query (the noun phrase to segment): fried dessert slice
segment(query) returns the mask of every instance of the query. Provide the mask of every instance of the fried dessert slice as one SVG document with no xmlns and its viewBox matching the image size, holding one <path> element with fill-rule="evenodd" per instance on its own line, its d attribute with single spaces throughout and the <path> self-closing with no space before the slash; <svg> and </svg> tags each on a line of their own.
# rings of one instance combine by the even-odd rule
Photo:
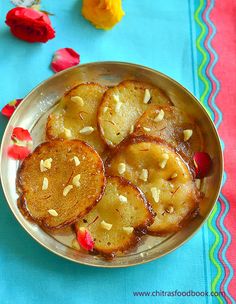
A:
<svg viewBox="0 0 236 304">
<path fill-rule="evenodd" d="M 98 153 L 102 153 L 105 147 L 104 141 L 102 140 L 97 128 L 97 110 L 103 95 L 107 88 L 95 83 L 83 83 L 71 89 L 60 101 L 56 108 L 48 117 L 46 128 L 46 136 L 49 140 L 57 138 L 72 139 L 77 139 L 82 140 L 90 144 Z"/>
<path fill-rule="evenodd" d="M 140 136 L 144 135 L 162 139 L 175 148 L 179 154 L 184 156 L 193 172 L 196 171 L 192 168 L 194 168 L 193 158 L 194 152 L 198 151 L 202 151 L 203 147 L 203 138 L 200 130 L 196 122 L 182 110 L 173 106 L 150 106 L 139 119 L 135 125 L 133 134 L 132 135 L 136 136 Z"/>
<path fill-rule="evenodd" d="M 118 144 L 131 132 L 133 127 L 137 120 L 149 106 L 150 104 L 163 105 L 168 105 L 172 104 L 169 98 L 161 89 L 142 82 L 128 80 L 122 82 L 118 85 L 112 88 L 108 89 L 104 95 L 98 111 L 98 126 L 101 134 L 105 141 L 111 148 Z"/>
<path fill-rule="evenodd" d="M 131 248 L 137 244 L 141 235 L 146 233 L 148 227 L 153 221 L 154 214 L 151 207 L 147 202 L 141 191 L 135 186 L 125 179 L 120 177 L 110 177 L 107 178 L 107 183 L 104 195 L 98 204 L 82 219 L 75 224 L 77 230 L 83 227 L 89 231 L 94 240 L 94 251 L 97 252 L 106 257 L 113 257 L 115 254 L 123 252 Z"/>
<path fill-rule="evenodd" d="M 155 221 L 148 229 L 149 234 L 156 235 L 163 235 L 180 230 L 183 224 L 191 219 L 197 213 L 199 204 L 200 195 L 197 189 L 190 171 L 183 160 L 175 151 L 162 141 L 146 137 L 139 137 L 135 138 L 129 138 L 117 147 L 112 157 L 108 158 L 105 168 L 107 174 L 117 175 L 122 176 L 129 180 L 143 191 L 147 199 L 156 213 Z"/>
<path fill-rule="evenodd" d="M 39 224 L 48 229 L 58 229 L 72 224 L 91 210 L 101 198 L 105 187 L 105 180 L 103 163 L 97 152 L 91 147 L 82 141 L 76 140 L 55 140 L 39 145 L 23 162 L 18 170 L 17 183 L 17 189 L 20 193 L 19 204 L 20 209 L 32 219 Z"/>
</svg>

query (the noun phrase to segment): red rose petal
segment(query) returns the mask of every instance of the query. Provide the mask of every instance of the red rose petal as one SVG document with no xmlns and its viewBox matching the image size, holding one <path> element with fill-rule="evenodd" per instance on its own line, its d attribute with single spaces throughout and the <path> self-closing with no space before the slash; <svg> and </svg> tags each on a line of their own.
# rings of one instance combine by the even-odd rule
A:
<svg viewBox="0 0 236 304">
<path fill-rule="evenodd" d="M 204 152 L 196 152 L 193 157 L 194 164 L 196 169 L 196 178 L 200 178 L 200 179 L 205 177 L 208 176 L 212 166 L 212 162 L 211 158 L 208 153 Z"/>
<path fill-rule="evenodd" d="M 30 42 L 42 42 L 44 43 L 51 39 L 55 38 L 55 32 L 51 25 L 51 22 L 48 16 L 44 13 L 34 9 L 25 7 L 16 7 L 9 11 L 7 14 L 5 23 L 9 26 L 11 31 L 13 35 L 20 39 Z"/>
<path fill-rule="evenodd" d="M 89 231 L 84 228 L 85 227 L 79 227 L 81 228 L 77 229 L 77 240 L 81 247 L 88 251 L 92 251 L 94 247 L 94 242 Z"/>
<path fill-rule="evenodd" d="M 64 48 L 57 50 L 54 54 L 54 56 L 52 60 L 51 67 L 52 69 L 55 73 L 66 69 L 73 66 L 78 65 L 80 62 L 80 55 L 72 49 L 70 48 Z"/>
<path fill-rule="evenodd" d="M 4 106 L 1 111 L 2 115 L 3 115 L 9 118 L 11 117 L 15 109 L 14 106 L 11 106 L 8 104 Z"/>
<path fill-rule="evenodd" d="M 13 130 L 11 138 L 13 139 L 11 140 L 26 141 L 32 141 L 32 138 L 28 130 L 24 129 L 20 127 L 15 127 Z"/>
<path fill-rule="evenodd" d="M 8 156 L 16 160 L 22 160 L 26 158 L 30 153 L 31 152 L 29 148 L 28 147 L 20 146 L 16 144 L 14 144 L 8 148 Z"/>
<path fill-rule="evenodd" d="M 22 160 L 31 153 L 32 145 L 32 138 L 28 130 L 24 129 L 20 127 L 15 127 L 13 130 L 11 137 L 13 143 L 10 147 L 9 145 L 7 152 L 9 157 L 10 157 L 16 160 Z"/>
<path fill-rule="evenodd" d="M 9 118 L 11 117 L 15 110 L 22 100 L 23 99 L 16 99 L 10 102 L 2 108 L 1 112 L 2 114 L 3 115 Z"/>
</svg>

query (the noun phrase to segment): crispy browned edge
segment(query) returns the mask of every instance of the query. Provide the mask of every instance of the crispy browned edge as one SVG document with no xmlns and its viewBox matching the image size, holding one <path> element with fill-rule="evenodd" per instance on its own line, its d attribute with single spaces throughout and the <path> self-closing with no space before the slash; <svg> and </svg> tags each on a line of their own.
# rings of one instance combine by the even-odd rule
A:
<svg viewBox="0 0 236 304">
<path fill-rule="evenodd" d="M 181 222 L 176 227 L 176 229 L 172 229 L 174 228 L 168 230 L 168 229 L 160 231 L 149 231 L 148 229 L 147 233 L 148 235 L 157 236 L 163 237 L 168 235 L 172 233 L 175 233 L 179 231 L 185 226 L 192 220 L 197 216 L 199 215 L 199 201 L 196 201 L 196 208 L 189 212 Z"/>
<path fill-rule="evenodd" d="M 182 145 L 178 145 L 175 150 L 175 152 L 179 154 L 187 163 L 191 172 L 194 177 L 196 176 L 194 163 L 193 159 L 189 159 L 187 155 L 187 150 L 192 149 L 184 142 L 182 142 Z M 150 106 L 153 110 L 161 108 L 161 109 L 169 111 L 175 108 L 181 111 L 183 111 L 183 110 L 177 107 L 169 105 L 165 105 L 161 106 L 157 105 L 153 105 L 151 106 Z M 131 136 L 134 137 L 138 137 L 143 135 L 137 135 L 136 131 L 141 129 L 138 125 L 143 116 L 146 114 L 146 110 L 140 117 L 137 121 L 134 126 L 134 131 Z M 196 126 L 198 134 L 199 134 L 202 148 L 204 146 L 204 142 L 199 127 L 195 121 L 191 116 L 186 113 L 185 113 L 192 121 L 193 119 L 193 125 Z M 150 136 L 152 135 L 149 136 L 155 138 L 153 139 L 158 139 L 163 140 L 157 136 Z"/>
<path fill-rule="evenodd" d="M 158 87 L 155 86 L 148 83 L 135 80 L 125 80 L 121 82 L 118 85 L 107 89 L 107 90 L 103 95 L 101 102 L 98 108 L 97 115 L 97 126 L 101 137 L 107 146 L 108 146 L 112 149 L 115 148 L 114 146 L 110 145 L 109 144 L 103 134 L 100 119 L 101 113 L 103 104 L 105 103 L 106 96 L 110 94 L 110 90 L 111 90 L 115 87 L 125 87 L 125 86 L 130 83 L 135 84 L 140 87 L 138 88 L 144 89 L 148 88 L 159 89 L 163 95 L 164 95 L 169 99 L 170 105 L 173 105 L 173 103 L 170 98 L 163 90 Z"/>
<path fill-rule="evenodd" d="M 109 179 L 113 179 L 118 180 L 119 183 L 124 185 L 125 186 L 129 185 L 130 186 L 135 190 L 138 195 L 142 200 L 149 214 L 149 217 L 143 223 L 138 226 L 134 228 L 134 231 L 131 237 L 129 242 L 125 245 L 120 247 L 115 250 L 100 250 L 95 247 L 91 253 L 94 254 L 99 254 L 105 258 L 105 259 L 109 260 L 113 259 L 116 255 L 118 253 L 122 253 L 126 252 L 132 248 L 136 247 L 140 240 L 143 235 L 147 234 L 148 230 L 148 226 L 150 226 L 154 221 L 155 213 L 150 204 L 147 200 L 143 192 L 135 185 L 128 180 L 122 177 L 118 176 L 116 176 L 108 175 L 107 177 L 106 175 L 107 181 L 108 184 L 109 180 Z M 77 231 L 75 224 L 74 226 L 75 232 Z"/>
<path fill-rule="evenodd" d="M 69 90 L 70 91 L 65 92 L 64 96 L 62 98 L 67 96 L 71 94 L 71 92 L 81 86 L 93 86 L 95 85 L 105 89 L 109 89 L 108 88 L 107 86 L 103 86 L 98 83 L 92 82 L 84 82 L 86 83 L 81 83 L 76 85 Z M 46 130 L 46 140 L 51 140 L 56 139 L 53 135 L 52 136 L 50 122 L 51 114 L 50 114 L 47 119 L 45 130 Z M 101 132 L 99 132 L 101 139 Z M 60 98 L 59 102 L 61 100 Z M 97 116 L 98 118 L 98 113 Z M 104 141 L 103 138 L 102 140 Z"/>
<path fill-rule="evenodd" d="M 34 151 L 26 157 L 20 166 L 17 171 L 16 184 L 17 193 L 19 194 L 18 203 L 19 210 L 22 212 L 23 216 L 25 216 L 29 221 L 29 219 L 37 223 L 44 228 L 48 230 L 54 230 L 66 227 L 73 224 L 74 223 L 80 218 L 84 216 L 94 207 L 95 207 L 102 197 L 105 190 L 106 185 L 106 181 L 104 165 L 102 160 L 98 153 L 88 144 L 82 141 L 78 140 L 68 140 L 56 139 L 58 140 L 54 140 L 47 142 L 45 142 L 36 147 Z M 103 172 L 103 183 L 99 197 L 89 206 L 75 218 L 68 220 L 61 224 L 57 226 L 52 226 L 54 227 L 49 226 L 44 223 L 43 219 L 39 220 L 31 215 L 30 212 L 27 207 L 27 203 L 24 193 L 25 195 L 25 189 L 23 189 L 21 182 L 21 172 L 24 168 L 24 165 L 27 160 L 31 157 L 33 153 L 37 153 L 39 149 L 46 145 L 55 143 L 56 142 L 75 142 L 85 146 L 93 153 L 97 156 L 100 161 L 101 168 L 101 172 Z"/>
<path fill-rule="evenodd" d="M 119 152 L 129 145 L 142 142 L 146 142 L 157 143 L 157 144 L 166 146 L 172 151 L 178 155 L 184 162 L 189 170 L 191 176 L 194 183 L 194 178 L 195 178 L 190 169 L 188 163 L 184 158 L 184 157 L 177 152 L 172 146 L 168 144 L 163 140 L 161 139 L 148 136 L 141 136 L 135 137 L 131 135 L 129 137 L 125 139 L 118 145 L 115 148 L 110 154 L 107 159 L 105 163 L 105 166 L 106 174 L 109 174 L 109 168 L 111 161 L 115 155 L 119 154 Z M 163 231 L 161 232 L 147 232 L 148 234 L 156 236 L 164 236 L 173 232 L 176 232 L 180 230 L 185 225 L 195 217 L 199 214 L 199 203 L 202 197 L 201 193 L 200 192 L 194 184 L 195 190 L 195 195 L 196 199 L 195 204 L 196 207 L 188 213 L 185 217 L 179 224 L 177 229 Z"/>
</svg>

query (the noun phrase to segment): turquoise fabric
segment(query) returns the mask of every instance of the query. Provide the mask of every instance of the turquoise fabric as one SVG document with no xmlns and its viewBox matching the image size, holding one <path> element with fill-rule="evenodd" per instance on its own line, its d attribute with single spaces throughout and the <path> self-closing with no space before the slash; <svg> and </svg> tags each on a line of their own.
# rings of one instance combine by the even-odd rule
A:
<svg viewBox="0 0 236 304">
<path fill-rule="evenodd" d="M 0 0 L 0 106 L 15 98 L 21 98 L 36 85 L 53 74 L 49 67 L 53 52 L 60 48 L 71 47 L 81 54 L 81 63 L 106 60 L 126 61 L 145 65 L 158 70 L 174 78 L 194 93 L 194 81 L 192 71 L 193 60 L 191 47 L 192 43 L 191 33 L 190 4 L 187 0 L 144 0 L 123 0 L 123 6 L 126 14 L 122 21 L 112 31 L 102 31 L 94 28 L 80 15 L 81 1 L 77 0 L 65 0 L 55 1 L 43 0 L 43 9 L 56 14 L 50 18 L 56 31 L 56 38 L 45 44 L 31 44 L 17 39 L 10 34 L 9 29 L 4 23 L 6 12 L 13 7 L 8 0 Z M 96 304 L 115 303 L 133 304 L 137 303 L 206 303 L 206 299 L 202 297 L 139 297 L 132 294 L 136 291 L 186 291 L 190 290 L 201 291 L 207 291 L 210 287 L 207 281 L 204 261 L 207 257 L 204 252 L 203 235 L 203 229 L 198 232 L 190 241 L 172 253 L 160 259 L 147 264 L 125 269 L 100 269 L 79 265 L 63 259 L 47 251 L 32 239 L 21 227 L 10 212 L 1 190 L 0 200 L 0 303 L 5 304 L 51 303 L 62 304 L 92 303 Z M 2 135 L 7 119 L 0 117 L 0 130 Z"/>
</svg>

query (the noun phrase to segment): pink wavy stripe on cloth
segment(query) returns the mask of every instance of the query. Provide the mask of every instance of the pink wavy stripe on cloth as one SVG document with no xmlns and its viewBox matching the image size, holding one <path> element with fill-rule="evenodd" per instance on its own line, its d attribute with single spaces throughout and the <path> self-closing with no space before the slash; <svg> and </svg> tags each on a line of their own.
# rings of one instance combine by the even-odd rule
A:
<svg viewBox="0 0 236 304">
<path fill-rule="evenodd" d="M 208 0 L 206 10 L 204 10 L 202 17 L 204 21 L 208 28 L 208 33 L 206 38 L 204 42 L 204 46 L 210 55 L 210 61 L 206 69 L 206 74 L 208 78 L 211 82 L 212 88 L 208 101 L 210 107 L 214 113 L 214 121 L 217 127 L 220 125 L 222 115 L 219 116 L 219 111 L 217 107 L 213 103 L 218 94 L 219 87 L 216 86 L 216 78 L 213 79 L 215 62 L 217 64 L 217 59 L 216 54 L 212 52 L 212 48 L 209 48 L 211 44 L 212 39 L 215 35 L 212 26 L 213 24 L 209 22 L 211 18 L 211 14 L 207 16 L 206 12 L 211 12 L 213 7 L 212 4 L 212 0 Z M 231 275 L 228 262 L 225 260 L 224 251 L 227 251 L 228 247 L 228 243 L 229 241 L 228 236 L 226 232 L 222 227 L 221 221 L 224 221 L 224 214 L 228 213 L 226 209 L 225 202 L 221 199 L 219 199 L 221 205 L 220 212 L 216 220 L 216 225 L 218 229 L 222 235 L 223 240 L 217 254 L 219 260 L 221 264 L 224 268 L 224 275 L 223 279 L 220 284 L 220 291 L 226 291 L 228 287 L 226 286 L 228 280 L 230 283 Z M 232 299 L 228 297 L 228 293 L 225 293 L 224 297 L 226 301 L 230 301 Z"/>
<path fill-rule="evenodd" d="M 222 193 L 226 197 L 230 204 L 230 209 L 225 219 L 225 225 L 227 229 L 231 234 L 232 240 L 226 254 L 227 259 L 234 269 L 234 274 L 236 271 L 236 189 L 235 185 L 236 183 L 236 72 L 236 25 L 235 21 L 236 11 L 236 1 L 226 0 L 222 1 L 218 0 L 215 3 L 215 8 L 211 14 L 211 18 L 217 29 L 217 33 L 212 42 L 213 47 L 220 57 L 214 70 L 215 75 L 220 81 L 221 85 L 221 89 L 217 97 L 217 103 L 223 114 L 224 120 L 218 130 L 225 143 L 225 149 L 224 153 L 225 163 L 225 169 L 227 176 L 227 181 L 223 188 Z M 234 275 L 228 287 L 231 295 L 236 299 L 236 278 Z"/>
</svg>

